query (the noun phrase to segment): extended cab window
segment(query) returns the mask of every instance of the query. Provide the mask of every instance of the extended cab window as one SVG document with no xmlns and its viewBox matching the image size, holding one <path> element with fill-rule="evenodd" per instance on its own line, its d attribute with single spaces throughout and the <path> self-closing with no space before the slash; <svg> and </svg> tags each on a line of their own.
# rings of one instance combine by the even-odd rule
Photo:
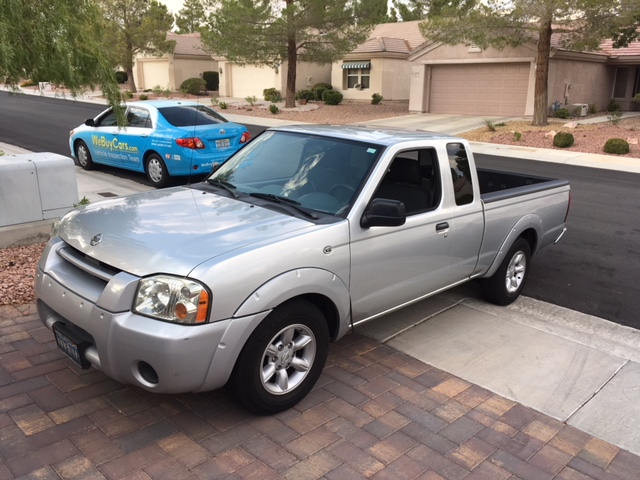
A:
<svg viewBox="0 0 640 480">
<path fill-rule="evenodd" d="M 459 205 L 465 205 L 473 202 L 474 197 L 473 190 L 473 182 L 466 150 L 463 144 L 457 143 L 449 143 L 447 146 L 447 153 L 449 158 L 449 162 L 456 204 Z"/>
<path fill-rule="evenodd" d="M 411 215 L 431 210 L 435 208 L 440 204 L 441 198 L 440 178 L 436 153 L 434 149 L 429 148 L 401 152 L 396 156 L 376 192 L 375 198 L 383 198 L 401 201 L 405 206 L 406 215 Z"/>
</svg>

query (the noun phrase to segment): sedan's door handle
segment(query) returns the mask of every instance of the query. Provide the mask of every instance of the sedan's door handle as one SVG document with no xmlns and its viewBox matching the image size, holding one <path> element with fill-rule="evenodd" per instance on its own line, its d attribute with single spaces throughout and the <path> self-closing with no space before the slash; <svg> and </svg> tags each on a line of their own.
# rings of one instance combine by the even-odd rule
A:
<svg viewBox="0 0 640 480">
<path fill-rule="evenodd" d="M 443 222 L 436 225 L 436 231 L 439 232 L 449 229 L 449 226 L 448 222 Z"/>
</svg>

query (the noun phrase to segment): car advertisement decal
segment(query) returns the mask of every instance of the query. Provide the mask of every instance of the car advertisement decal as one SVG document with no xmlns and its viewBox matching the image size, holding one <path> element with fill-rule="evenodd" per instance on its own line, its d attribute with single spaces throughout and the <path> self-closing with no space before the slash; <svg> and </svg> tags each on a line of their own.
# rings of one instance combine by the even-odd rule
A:
<svg viewBox="0 0 640 480">
<path fill-rule="evenodd" d="M 132 153 L 138 153 L 138 147 L 132 146 L 127 143 L 119 142 L 120 141 L 116 138 L 109 140 L 104 136 L 92 135 L 92 144 L 97 147 L 107 149 L 111 151 L 115 151 Z"/>
</svg>

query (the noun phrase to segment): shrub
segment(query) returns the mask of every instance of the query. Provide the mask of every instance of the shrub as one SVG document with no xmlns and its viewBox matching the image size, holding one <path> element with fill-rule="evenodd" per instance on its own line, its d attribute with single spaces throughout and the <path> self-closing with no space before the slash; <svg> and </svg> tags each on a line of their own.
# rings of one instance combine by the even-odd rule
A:
<svg viewBox="0 0 640 480">
<path fill-rule="evenodd" d="M 337 91 L 333 90 L 324 90 L 322 96 L 322 100 L 328 105 L 337 105 L 341 103 L 343 99 L 343 94 Z"/>
<path fill-rule="evenodd" d="M 149 98 L 149 96 L 145 94 L 141 94 L 139 97 L 139 100 L 144 101 L 144 100 L 148 100 Z"/>
<path fill-rule="evenodd" d="M 36 86 L 39 84 L 36 82 L 31 80 L 27 80 L 20 83 L 20 87 L 27 87 Z"/>
<path fill-rule="evenodd" d="M 563 119 L 566 119 L 570 117 L 570 113 L 568 109 L 566 108 L 559 108 L 555 113 L 555 117 Z"/>
<path fill-rule="evenodd" d="M 263 90 L 263 92 L 264 100 L 272 102 L 277 102 L 281 101 L 282 97 L 281 96 L 281 92 L 275 88 L 271 87 L 273 88 L 268 88 Z"/>
<path fill-rule="evenodd" d="M 216 71 L 204 71 L 202 75 L 202 79 L 204 80 L 206 85 L 206 89 L 210 91 L 219 91 L 219 73 Z"/>
<path fill-rule="evenodd" d="M 228 104 L 225 102 L 219 102 L 218 105 L 222 110 L 223 108 L 223 110 L 228 108 Z"/>
<path fill-rule="evenodd" d="M 612 154 L 616 154 L 620 155 L 629 153 L 630 151 L 629 143 L 625 140 L 620 138 L 611 138 L 605 143 L 604 148 L 604 152 Z"/>
<path fill-rule="evenodd" d="M 595 103 L 590 103 L 588 107 L 588 112 L 589 114 L 593 114 L 597 113 L 597 104 Z"/>
<path fill-rule="evenodd" d="M 574 137 L 572 133 L 566 132 L 557 132 L 553 138 L 553 145 L 560 148 L 568 148 L 574 144 Z"/>
<path fill-rule="evenodd" d="M 520 141 L 522 137 L 522 133 L 517 131 L 515 131 L 514 134 L 514 140 L 516 141 Z"/>
<path fill-rule="evenodd" d="M 246 97 L 245 98 L 245 102 L 246 100 L 248 104 L 249 103 L 250 106 L 254 106 L 257 100 L 258 99 L 254 96 L 248 96 Z"/>
<path fill-rule="evenodd" d="M 134 96 L 133 92 L 132 92 L 128 90 L 124 92 L 124 96 L 129 99 L 132 99 Z"/>
<path fill-rule="evenodd" d="M 372 99 L 371 104 L 375 105 L 380 104 L 383 99 L 383 97 L 381 94 L 375 93 L 373 94 L 372 95 Z"/>
<path fill-rule="evenodd" d="M 196 77 L 185 79 L 180 86 L 180 91 L 193 95 L 199 95 L 206 91 L 206 82 L 202 78 Z"/>
<path fill-rule="evenodd" d="M 607 109 L 609 112 L 613 112 L 621 110 L 620 109 L 620 105 L 615 100 L 611 100 L 609 104 Z"/>
<path fill-rule="evenodd" d="M 323 100 L 322 96 L 325 90 L 332 90 L 332 85 L 327 83 L 318 83 L 313 86 L 311 90 L 314 92 L 316 101 L 317 100 Z"/>
<path fill-rule="evenodd" d="M 277 105 L 273 104 L 272 103 L 269 107 L 269 111 L 273 114 L 275 114 L 279 113 L 279 109 Z"/>
<path fill-rule="evenodd" d="M 492 120 L 488 119 L 484 119 L 484 122 L 489 132 L 494 132 L 496 131 L 496 127 Z"/>
<path fill-rule="evenodd" d="M 164 92 L 164 89 L 159 85 L 155 85 L 152 90 L 155 96 L 158 97 Z"/>
<path fill-rule="evenodd" d="M 309 101 L 316 100 L 316 96 L 314 92 L 311 90 L 305 89 L 307 90 L 301 90 L 296 93 L 296 99 L 299 100 L 305 100 Z"/>
<path fill-rule="evenodd" d="M 116 80 L 119 84 L 123 84 L 128 82 L 128 76 L 127 72 L 123 71 L 116 71 L 115 74 Z"/>
<path fill-rule="evenodd" d="M 612 123 L 612 124 L 617 125 L 620 121 L 622 118 L 623 113 L 619 110 L 614 110 L 609 113 L 608 118 Z"/>
</svg>

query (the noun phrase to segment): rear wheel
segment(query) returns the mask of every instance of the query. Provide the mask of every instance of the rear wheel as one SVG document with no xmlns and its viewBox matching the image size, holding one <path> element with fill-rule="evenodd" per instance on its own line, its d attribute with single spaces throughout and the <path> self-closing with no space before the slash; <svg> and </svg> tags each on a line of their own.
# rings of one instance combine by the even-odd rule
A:
<svg viewBox="0 0 640 480">
<path fill-rule="evenodd" d="M 519 238 L 514 243 L 498 269 L 492 277 L 481 280 L 483 297 L 489 301 L 498 305 L 507 305 L 516 300 L 521 293 L 528 277 L 531 252 L 529 244 L 524 238 Z"/>
<path fill-rule="evenodd" d="M 306 396 L 319 378 L 327 358 L 329 338 L 326 321 L 321 311 L 313 304 L 305 300 L 295 300 L 277 307 L 256 329 L 247 341 L 237 361 L 228 386 L 241 405 L 254 413 L 271 414 L 291 408 Z"/>
<path fill-rule="evenodd" d="M 81 167 L 86 170 L 90 170 L 94 168 L 94 163 L 93 163 L 91 154 L 85 142 L 79 139 L 75 146 L 75 155 L 78 162 Z"/>
<path fill-rule="evenodd" d="M 169 181 L 169 175 L 165 163 L 159 155 L 155 154 L 151 154 L 147 157 L 145 169 L 148 178 L 154 187 L 159 188 L 166 186 Z"/>
</svg>

